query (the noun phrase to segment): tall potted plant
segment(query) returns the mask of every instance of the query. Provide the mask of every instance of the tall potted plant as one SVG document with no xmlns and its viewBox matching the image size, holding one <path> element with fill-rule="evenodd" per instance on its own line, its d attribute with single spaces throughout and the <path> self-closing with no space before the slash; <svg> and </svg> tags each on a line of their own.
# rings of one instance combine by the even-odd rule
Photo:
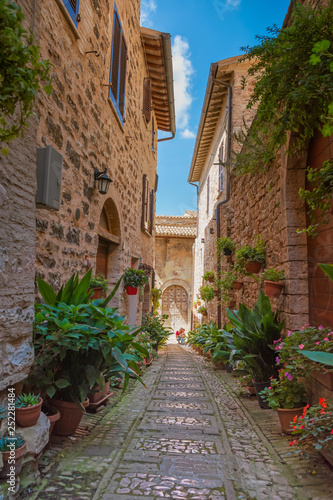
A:
<svg viewBox="0 0 333 500">
<path fill-rule="evenodd" d="M 138 287 L 144 286 L 147 281 L 147 277 L 144 270 L 130 268 L 125 271 L 124 276 L 124 285 L 126 289 L 127 294 L 130 295 L 136 295 Z"/>
</svg>

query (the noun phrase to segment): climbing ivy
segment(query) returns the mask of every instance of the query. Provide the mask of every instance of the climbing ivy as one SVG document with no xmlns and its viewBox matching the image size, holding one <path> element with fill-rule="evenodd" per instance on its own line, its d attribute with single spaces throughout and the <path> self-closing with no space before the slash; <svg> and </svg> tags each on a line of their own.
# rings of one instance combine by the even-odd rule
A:
<svg viewBox="0 0 333 500">
<path fill-rule="evenodd" d="M 293 8 L 291 25 L 281 30 L 275 26 L 268 28 L 267 36 L 257 36 L 258 44 L 253 47 L 241 48 L 245 53 L 241 60 L 250 60 L 252 65 L 248 73 L 250 77 L 256 77 L 254 88 L 247 107 L 251 109 L 257 106 L 256 117 L 251 127 L 240 133 L 236 139 L 242 147 L 239 153 L 233 153 L 234 170 L 240 174 L 267 169 L 281 146 L 286 143 L 288 131 L 294 132 L 296 137 L 292 147 L 294 152 L 301 148 L 308 139 L 312 137 L 315 129 L 320 128 L 325 135 L 330 135 L 332 131 L 333 105 L 332 53 L 327 50 L 333 46 L 333 10 L 332 3 L 326 8 L 313 8 L 296 3 Z M 247 83 L 245 78 L 243 85 Z"/>
<path fill-rule="evenodd" d="M 36 97 L 41 89 L 40 81 L 47 83 L 43 88 L 49 96 L 52 90 L 50 79 L 50 61 L 40 59 L 40 48 L 33 44 L 34 38 L 33 34 L 26 31 L 21 25 L 24 18 L 21 8 L 11 0 L 0 0 L 0 128 L 0 142 L 7 144 L 14 138 L 22 136 L 24 127 L 28 127 L 28 118 L 33 112 L 33 105 Z M 1 153 L 7 156 L 9 152 L 8 146 L 1 148 Z"/>
</svg>

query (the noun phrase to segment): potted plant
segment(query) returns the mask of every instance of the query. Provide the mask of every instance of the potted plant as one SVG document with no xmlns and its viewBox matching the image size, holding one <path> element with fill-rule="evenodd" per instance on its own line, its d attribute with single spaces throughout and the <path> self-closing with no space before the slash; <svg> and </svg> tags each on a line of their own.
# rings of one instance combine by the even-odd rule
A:
<svg viewBox="0 0 333 500">
<path fill-rule="evenodd" d="M 165 322 L 167 321 L 168 317 L 167 315 L 163 315 L 159 318 L 155 316 L 151 313 L 149 313 L 144 316 L 141 327 L 141 330 L 143 334 L 146 333 L 147 335 L 147 340 L 152 347 L 157 351 L 159 347 L 165 344 L 169 336 L 173 334 L 173 332 L 171 328 L 165 326 Z M 140 337 L 142 338 L 142 333 Z M 147 351 L 145 355 L 147 355 Z"/>
<path fill-rule="evenodd" d="M 205 302 L 209 302 L 213 300 L 215 297 L 215 291 L 214 287 L 207 285 L 206 286 L 202 286 L 199 291 L 201 299 L 205 301 Z"/>
<path fill-rule="evenodd" d="M 34 326 L 34 339 L 35 357 L 28 380 L 29 386 L 41 388 L 51 399 L 51 405 L 59 409 L 61 417 L 55 424 L 54 431 L 61 435 L 69 435 L 74 433 L 89 402 L 87 395 L 97 384 L 103 389 L 105 380 L 115 372 L 124 374 L 124 390 L 127 386 L 130 374 L 135 376 L 138 372 L 135 361 L 126 352 L 130 345 L 134 345 L 135 332 L 131 331 L 129 326 L 124 324 L 124 318 L 120 317 L 116 309 L 107 307 L 108 302 L 112 299 L 123 278 L 120 278 L 115 288 L 106 299 L 99 299 L 89 304 L 89 294 L 90 270 L 79 282 L 74 275 L 65 285 L 61 293 L 55 294 L 51 287 L 41 280 L 38 280 L 39 289 L 46 303 L 35 305 L 36 315 Z M 58 302 L 58 297 L 63 298 L 64 302 Z M 140 346 L 141 351 L 147 354 L 146 350 Z"/>
<path fill-rule="evenodd" d="M 10 472 L 11 463 L 15 460 L 15 474 L 16 478 L 20 473 L 22 468 L 22 463 L 23 457 L 26 452 L 26 445 L 23 439 L 17 435 L 13 437 L 3 436 L 0 437 L 0 451 L 2 455 L 3 467 L 0 471 L 0 479 L 8 479 Z"/>
<path fill-rule="evenodd" d="M 147 282 L 147 278 L 144 270 L 130 268 L 125 271 L 124 276 L 124 284 L 128 295 L 136 295 L 137 293 L 137 288 L 143 286 Z"/>
<path fill-rule="evenodd" d="M 42 411 L 47 417 L 50 423 L 49 433 L 49 437 L 51 437 L 55 423 L 56 422 L 60 419 L 60 413 L 58 409 L 46 403 L 43 403 L 42 407 Z"/>
<path fill-rule="evenodd" d="M 203 276 L 203 280 L 206 281 L 210 282 L 214 282 L 215 278 L 215 276 L 214 272 L 211 271 L 207 271 Z"/>
<path fill-rule="evenodd" d="M 233 290 L 241 288 L 242 284 L 243 283 L 236 281 L 238 280 L 237 273 L 233 270 L 225 273 L 224 273 L 219 281 L 219 286 L 221 293 L 222 300 L 227 303 L 233 302 L 233 296 L 229 293 Z"/>
<path fill-rule="evenodd" d="M 277 410 L 282 430 L 286 434 L 292 434 L 292 428 L 291 423 L 294 418 L 302 415 L 307 400 L 305 390 L 304 384 L 299 382 L 296 377 L 293 377 L 288 369 L 284 368 L 279 371 L 279 379 L 271 379 L 270 386 L 264 389 L 260 394 L 263 399 L 267 402 L 270 408 Z"/>
<path fill-rule="evenodd" d="M 97 384 L 97 383 L 93 386 L 92 391 L 88 393 L 87 397 L 89 400 L 89 404 L 95 404 L 99 402 L 103 399 L 104 399 L 107 394 L 109 394 L 110 384 L 109 380 L 105 380 L 105 377 L 101 385 Z"/>
<path fill-rule="evenodd" d="M 302 416 L 294 418 L 293 434 L 296 438 L 288 444 L 291 446 L 297 446 L 299 452 L 303 458 L 309 458 L 309 455 L 317 451 L 321 452 L 329 462 L 333 465 L 333 402 L 328 402 L 323 398 L 319 398 L 319 405 L 311 406 L 307 405 L 304 410 Z"/>
<path fill-rule="evenodd" d="M 231 239 L 226 237 L 222 237 L 217 239 L 217 250 L 219 255 L 222 253 L 227 256 L 231 255 L 235 249 L 235 244 Z"/>
<path fill-rule="evenodd" d="M 200 306 L 198 309 L 198 313 L 202 315 L 203 316 L 207 316 L 208 313 L 206 307 L 204 306 Z"/>
<path fill-rule="evenodd" d="M 258 274 L 262 266 L 265 262 L 266 256 L 266 250 L 265 245 L 263 241 L 259 235 L 255 239 L 255 243 L 253 247 L 248 245 L 241 248 L 236 252 L 236 263 L 239 269 L 245 269 L 245 272 L 251 274 Z"/>
<path fill-rule="evenodd" d="M 273 313 L 269 299 L 260 289 L 258 299 L 253 309 L 249 309 L 243 304 L 239 304 L 239 311 L 227 310 L 227 316 L 232 325 L 231 332 L 225 331 L 225 335 L 228 340 L 228 345 L 230 353 L 230 361 L 238 360 L 242 360 L 245 364 L 247 368 L 244 374 L 250 373 L 253 377 L 259 404 L 262 408 L 269 408 L 266 402 L 261 398 L 260 393 L 265 387 L 269 387 L 271 377 L 276 377 L 278 374 L 276 362 L 276 354 L 271 346 L 280 339 L 280 335 L 284 326 L 284 322 L 279 323 L 278 318 L 278 312 Z"/>
<path fill-rule="evenodd" d="M 122 382 L 122 378 L 118 377 L 120 376 L 113 375 L 115 376 L 111 376 L 109 382 L 110 380 L 110 386 L 113 388 L 120 388 Z"/>
<path fill-rule="evenodd" d="M 108 284 L 107 280 L 103 274 L 96 274 L 90 278 L 89 288 L 93 288 L 93 293 L 90 300 L 99 299 L 106 295 Z"/>
<path fill-rule="evenodd" d="M 278 298 L 282 291 L 284 285 L 281 281 L 285 280 L 285 275 L 284 271 L 272 268 L 268 268 L 264 270 L 263 274 L 265 289 L 265 294 L 269 297 L 274 298 Z"/>
<path fill-rule="evenodd" d="M 157 314 L 160 304 L 160 300 L 162 296 L 162 289 L 152 288 L 151 293 L 151 297 L 153 304 L 153 310 L 155 314 Z"/>
<path fill-rule="evenodd" d="M 145 264 L 141 262 L 140 262 L 139 266 L 139 270 L 143 270 L 145 272 L 146 276 L 150 276 L 152 273 L 154 269 L 151 265 Z"/>
<path fill-rule="evenodd" d="M 22 427 L 29 427 L 34 426 L 37 422 L 41 413 L 42 406 L 43 400 L 38 395 L 36 396 L 31 393 L 28 394 L 24 393 L 17 397 L 15 403 L 15 418 L 18 425 Z"/>
</svg>

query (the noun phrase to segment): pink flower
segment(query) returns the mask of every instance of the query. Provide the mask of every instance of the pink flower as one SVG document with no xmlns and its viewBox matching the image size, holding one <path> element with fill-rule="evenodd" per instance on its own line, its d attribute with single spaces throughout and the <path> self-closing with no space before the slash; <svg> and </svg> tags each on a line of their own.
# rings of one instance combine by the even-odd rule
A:
<svg viewBox="0 0 333 500">
<path fill-rule="evenodd" d="M 272 389 L 271 385 L 270 387 L 269 385 L 269 389 Z"/>
<path fill-rule="evenodd" d="M 320 343 L 321 342 L 316 342 L 316 345 L 319 345 Z"/>
<path fill-rule="evenodd" d="M 318 328 L 318 330 L 324 329 L 323 328 L 323 326 L 321 324 Z"/>
<path fill-rule="evenodd" d="M 330 341 L 329 340 L 327 337 L 323 339 L 326 341 Z"/>
<path fill-rule="evenodd" d="M 299 350 L 300 348 L 301 350 L 305 347 L 304 346 L 303 344 L 299 344 L 298 348 L 299 346 Z"/>
<path fill-rule="evenodd" d="M 279 357 L 276 357 L 276 363 L 279 364 L 280 364 L 280 360 Z"/>
<path fill-rule="evenodd" d="M 292 330 L 288 331 L 287 337 L 288 336 L 289 338 L 292 333 Z"/>
<path fill-rule="evenodd" d="M 333 428 L 331 431 L 331 434 L 333 434 Z"/>
</svg>

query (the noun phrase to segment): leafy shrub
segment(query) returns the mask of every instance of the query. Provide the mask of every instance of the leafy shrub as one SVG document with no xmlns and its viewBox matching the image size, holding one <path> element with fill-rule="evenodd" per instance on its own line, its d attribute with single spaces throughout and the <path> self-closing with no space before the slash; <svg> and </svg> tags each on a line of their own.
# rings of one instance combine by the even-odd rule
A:
<svg viewBox="0 0 333 500">
<path fill-rule="evenodd" d="M 159 346 L 165 344 L 169 336 L 173 334 L 172 329 L 164 326 L 165 323 L 169 316 L 164 315 L 160 318 L 156 317 L 151 312 L 144 317 L 141 327 L 141 330 L 148 333 L 150 338 L 153 343 Z"/>
<path fill-rule="evenodd" d="M 265 281 L 266 280 L 274 282 L 279 282 L 285 279 L 285 275 L 284 270 L 280 270 L 272 268 L 267 268 L 269 269 L 265 269 L 262 275 Z"/>
</svg>

